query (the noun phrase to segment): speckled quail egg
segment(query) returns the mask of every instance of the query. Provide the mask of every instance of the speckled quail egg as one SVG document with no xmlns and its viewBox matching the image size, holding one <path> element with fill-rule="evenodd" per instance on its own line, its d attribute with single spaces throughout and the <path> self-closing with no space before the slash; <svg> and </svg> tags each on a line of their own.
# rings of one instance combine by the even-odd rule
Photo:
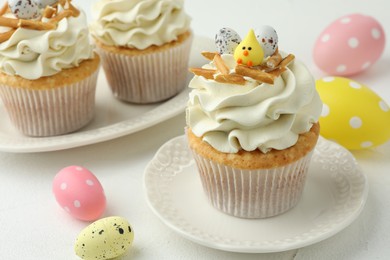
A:
<svg viewBox="0 0 390 260">
<path fill-rule="evenodd" d="M 98 220 L 94 222 L 81 231 L 77 238 L 74 248 L 76 255 L 83 259 L 111 259 L 123 255 L 130 247 L 134 239 L 134 231 L 127 220 L 118 216 L 113 216 Z"/>
<path fill-rule="evenodd" d="M 265 57 L 271 56 L 275 52 L 278 47 L 278 36 L 276 31 L 273 27 L 266 25 L 260 27 L 255 29 L 255 33 L 256 37 L 263 49 Z"/>
<path fill-rule="evenodd" d="M 17 18 L 24 19 L 34 19 L 40 16 L 40 11 L 38 5 L 34 1 L 30 0 L 8 0 L 8 5 L 11 11 Z"/>
<path fill-rule="evenodd" d="M 230 28 L 223 28 L 218 31 L 218 32 L 215 37 L 215 43 L 217 50 L 220 54 L 233 54 L 236 48 L 239 44 L 241 41 L 241 39 L 237 32 Z"/>
</svg>

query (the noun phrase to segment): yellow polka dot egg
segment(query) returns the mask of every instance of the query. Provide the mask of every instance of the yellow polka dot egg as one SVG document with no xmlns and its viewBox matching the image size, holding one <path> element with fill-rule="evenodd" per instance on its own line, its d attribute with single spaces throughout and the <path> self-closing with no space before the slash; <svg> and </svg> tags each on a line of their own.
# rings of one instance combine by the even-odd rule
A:
<svg viewBox="0 0 390 260">
<path fill-rule="evenodd" d="M 323 109 L 320 119 L 321 131 L 321 135 L 328 139 L 336 142 L 351 150 L 370 148 L 384 143 L 390 139 L 390 110 L 388 104 L 374 92 L 366 86 L 350 79 L 341 77 L 326 77 L 316 81 L 316 88 L 323 102 Z"/>
</svg>

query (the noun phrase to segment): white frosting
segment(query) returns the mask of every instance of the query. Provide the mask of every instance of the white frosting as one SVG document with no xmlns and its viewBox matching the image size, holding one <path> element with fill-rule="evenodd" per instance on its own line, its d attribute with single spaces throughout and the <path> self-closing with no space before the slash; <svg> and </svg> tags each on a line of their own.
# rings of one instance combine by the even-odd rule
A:
<svg viewBox="0 0 390 260">
<path fill-rule="evenodd" d="M 13 34 L 10 39 L 0 44 L 0 70 L 10 75 L 18 75 L 24 78 L 32 80 L 37 79 L 41 77 L 54 75 L 63 69 L 77 67 L 82 61 L 93 57 L 93 46 L 90 41 L 86 17 L 81 11 L 79 17 L 71 17 L 62 19 L 55 30 L 50 30 L 42 31 L 19 28 Z"/>
<path fill-rule="evenodd" d="M 101 0 L 93 6 L 93 13 L 95 21 L 91 25 L 91 32 L 98 40 L 107 45 L 114 46 L 120 46 L 132 48 L 136 48 L 141 50 L 153 45 L 160 46 L 166 43 L 176 40 L 179 35 L 189 30 L 190 19 L 184 11 L 183 6 L 183 0 Z"/>
<path fill-rule="evenodd" d="M 274 85 L 265 84 L 249 78 L 244 86 L 217 82 L 213 80 L 208 80 L 201 76 L 195 76 L 188 85 L 192 89 L 186 111 L 187 117 L 187 124 L 196 136 L 201 137 L 213 147 L 219 151 L 227 153 L 235 153 L 242 149 L 248 151 L 258 149 L 265 153 L 272 149 L 282 150 L 294 145 L 297 141 L 299 134 L 307 132 L 318 119 L 321 113 L 322 103 L 316 90 L 314 78 L 302 63 L 295 60 L 280 77 L 276 78 Z M 226 54 L 221 57 L 232 71 L 236 64 L 232 55 Z M 211 63 L 203 68 L 216 68 Z"/>
</svg>

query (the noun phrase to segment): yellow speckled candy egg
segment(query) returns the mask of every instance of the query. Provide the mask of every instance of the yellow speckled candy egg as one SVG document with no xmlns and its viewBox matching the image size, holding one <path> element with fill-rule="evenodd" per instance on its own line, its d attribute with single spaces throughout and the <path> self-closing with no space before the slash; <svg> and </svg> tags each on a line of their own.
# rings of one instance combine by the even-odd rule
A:
<svg viewBox="0 0 390 260">
<path fill-rule="evenodd" d="M 83 259 L 111 259 L 123 255 L 132 244 L 134 237 L 134 232 L 127 220 L 121 217 L 114 216 L 101 219 L 94 222 L 81 231 L 76 240 L 75 246 L 74 248 L 76 255 Z"/>
<path fill-rule="evenodd" d="M 321 131 L 321 135 L 326 138 L 337 142 L 348 149 L 361 149 L 373 147 L 384 143 L 390 139 L 390 110 L 386 102 L 369 88 L 357 82 L 347 78 L 339 77 L 326 77 L 316 81 L 316 86 L 321 98 L 323 102 L 323 110 L 320 119 Z"/>
</svg>

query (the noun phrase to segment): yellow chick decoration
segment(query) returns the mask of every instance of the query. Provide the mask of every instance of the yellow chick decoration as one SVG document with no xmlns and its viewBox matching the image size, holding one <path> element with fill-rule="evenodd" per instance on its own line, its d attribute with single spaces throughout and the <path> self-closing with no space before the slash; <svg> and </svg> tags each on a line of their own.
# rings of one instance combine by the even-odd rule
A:
<svg viewBox="0 0 390 260">
<path fill-rule="evenodd" d="M 246 65 L 250 67 L 252 66 L 256 66 L 261 64 L 264 58 L 264 52 L 255 35 L 254 31 L 251 29 L 247 35 L 236 48 L 234 52 L 234 57 L 237 63 L 240 64 Z"/>
</svg>

